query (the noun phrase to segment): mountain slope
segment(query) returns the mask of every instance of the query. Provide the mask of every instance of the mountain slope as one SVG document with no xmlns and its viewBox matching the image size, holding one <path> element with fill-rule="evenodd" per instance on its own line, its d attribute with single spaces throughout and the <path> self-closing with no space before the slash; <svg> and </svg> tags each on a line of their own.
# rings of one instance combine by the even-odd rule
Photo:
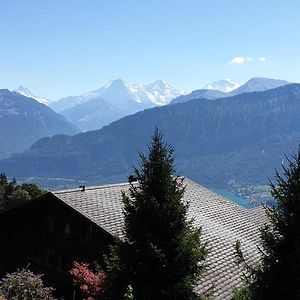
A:
<svg viewBox="0 0 300 300">
<path fill-rule="evenodd" d="M 0 92 L 0 158 L 4 158 L 9 156 L 15 152 L 21 152 L 28 148 L 39 139 L 45 136 L 51 136 L 57 134 L 74 134 L 79 131 L 62 117 L 45 105 L 40 103 L 33 99 L 22 95 L 18 93 L 2 89 Z"/>
<path fill-rule="evenodd" d="M 79 104 L 63 111 L 61 113 L 67 120 L 74 124 L 83 131 L 95 130 L 101 128 L 106 125 L 123 117 L 137 112 L 148 107 L 140 103 L 133 103 L 130 99 L 126 100 L 122 103 L 111 103 L 101 98 L 96 98 L 84 103 Z"/>
<path fill-rule="evenodd" d="M 182 95 L 172 100 L 170 104 L 175 104 L 187 102 L 193 99 L 205 99 L 214 100 L 220 98 L 226 97 L 228 95 L 227 94 L 218 90 L 200 89 L 201 90 L 196 90 L 187 95 Z"/>
<path fill-rule="evenodd" d="M 258 92 L 272 89 L 289 84 L 291 84 L 290 83 L 284 80 L 272 79 L 266 78 L 256 77 L 249 80 L 244 84 L 230 93 L 230 95 L 235 95 L 245 93 L 254 92 Z"/>
<path fill-rule="evenodd" d="M 138 159 L 136 149 L 146 151 L 149 140 L 156 124 L 164 135 L 166 140 L 176 148 L 175 154 L 177 169 L 187 176 L 204 184 L 216 186 L 227 186 L 234 183 L 267 183 L 267 178 L 273 176 L 275 167 L 280 169 L 280 162 L 284 157 L 284 153 L 289 154 L 296 149 L 300 139 L 300 84 L 292 84 L 263 92 L 257 92 L 238 95 L 214 101 L 203 99 L 202 101 L 194 100 L 186 103 L 153 108 L 124 118 L 96 131 L 83 133 L 71 137 L 65 136 L 57 136 L 41 139 L 27 151 L 0 162 L 0 170 L 19 177 L 31 176 L 76 178 L 95 183 L 120 181 L 125 180 L 127 175 L 132 173 L 131 165 L 136 163 Z"/>
<path fill-rule="evenodd" d="M 43 104 L 48 105 L 49 105 L 49 100 L 45 98 L 33 95 L 33 94 L 30 90 L 25 87 L 21 85 L 18 89 L 17 89 L 14 91 L 26 97 L 31 98 Z"/>
</svg>

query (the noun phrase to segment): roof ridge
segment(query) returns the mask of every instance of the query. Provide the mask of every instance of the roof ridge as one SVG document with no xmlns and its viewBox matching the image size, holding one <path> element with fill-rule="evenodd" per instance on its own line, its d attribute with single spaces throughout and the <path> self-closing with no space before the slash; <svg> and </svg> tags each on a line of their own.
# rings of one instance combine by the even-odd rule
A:
<svg viewBox="0 0 300 300">
<path fill-rule="evenodd" d="M 131 184 L 128 182 L 123 182 L 121 183 L 108 184 L 96 186 L 91 186 L 85 187 L 85 191 L 89 190 L 93 190 L 109 188 L 117 186 L 123 186 Z M 61 190 L 54 191 L 50 191 L 54 194 L 60 194 L 73 192 L 77 192 L 81 191 L 81 188 L 75 188 L 71 189 Z"/>
</svg>

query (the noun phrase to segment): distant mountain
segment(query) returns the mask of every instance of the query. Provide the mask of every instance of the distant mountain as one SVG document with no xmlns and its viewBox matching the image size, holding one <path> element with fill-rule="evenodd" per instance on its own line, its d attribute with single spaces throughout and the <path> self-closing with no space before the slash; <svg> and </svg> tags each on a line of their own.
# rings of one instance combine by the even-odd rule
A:
<svg viewBox="0 0 300 300">
<path fill-rule="evenodd" d="M 145 86 L 143 88 L 150 101 L 155 104 L 159 106 L 168 104 L 170 101 L 180 95 L 186 93 L 183 91 L 181 91 L 173 87 L 165 81 L 161 80 L 160 80 L 155 81 L 155 82 Z"/>
<path fill-rule="evenodd" d="M 0 158 L 4 158 L 8 157 L 13 153 L 23 151 L 28 148 L 39 139 L 46 136 L 52 136 L 56 134 L 74 134 L 78 132 L 78 130 L 61 116 L 45 105 L 40 103 L 33 99 L 15 92 L 10 92 L 9 90 L 1 89 L 0 92 Z"/>
<path fill-rule="evenodd" d="M 175 104 L 187 102 L 193 99 L 205 99 L 214 100 L 220 98 L 226 97 L 228 95 L 225 93 L 217 90 L 199 89 L 201 90 L 196 90 L 191 92 L 190 94 L 184 95 L 177 97 L 170 102 L 170 104 Z"/>
<path fill-rule="evenodd" d="M 62 115 L 70 122 L 74 124 L 83 131 L 95 130 L 101 128 L 106 125 L 123 117 L 137 112 L 149 107 L 142 103 L 134 102 L 130 99 L 124 99 L 123 103 L 111 103 L 101 98 L 96 98 L 80 104 L 65 110 L 60 113 Z"/>
<path fill-rule="evenodd" d="M 230 95 L 235 95 L 245 93 L 254 92 L 258 92 L 272 89 L 289 84 L 291 83 L 284 80 L 273 79 L 256 77 L 251 79 L 241 86 L 230 93 Z"/>
<path fill-rule="evenodd" d="M 126 180 L 126 176 L 132 173 L 132 164 L 137 164 L 138 158 L 136 150 L 146 151 L 153 129 L 157 125 L 164 135 L 166 140 L 175 147 L 176 169 L 183 174 L 203 184 L 214 186 L 229 186 L 233 184 L 249 184 L 266 183 L 274 174 L 274 168 L 280 169 L 280 163 L 284 161 L 284 154 L 291 154 L 297 149 L 300 139 L 300 84 L 292 84 L 262 92 L 246 93 L 213 101 L 205 99 L 201 101 L 196 99 L 185 103 L 153 108 L 131 115 L 104 127 L 100 130 L 83 133 L 73 136 L 56 136 L 39 140 L 26 152 L 14 155 L 8 159 L 0 161 L 0 170 L 17 177 L 41 177 L 45 178 L 54 177 L 73 178 L 93 183 L 113 182 Z"/>
<path fill-rule="evenodd" d="M 228 93 L 240 87 L 241 86 L 237 83 L 229 79 L 222 79 L 218 81 L 216 81 L 203 87 L 204 90 L 215 90 L 220 91 L 224 93 Z"/>
<path fill-rule="evenodd" d="M 14 90 L 16 92 L 26 97 L 31 98 L 43 104 L 48 105 L 49 105 L 49 100 L 45 98 L 37 96 L 36 96 L 27 88 L 21 85 L 20 85 L 18 89 Z"/>
<path fill-rule="evenodd" d="M 189 101 L 193 99 L 200 99 L 204 98 L 213 100 L 219 98 L 228 97 L 244 93 L 265 91 L 289 84 L 289 82 L 282 80 L 263 78 L 256 77 L 258 78 L 253 78 L 248 81 L 244 84 L 238 88 L 238 84 L 228 80 L 221 80 L 208 85 L 204 89 L 196 90 L 186 95 L 182 95 L 172 100 L 171 104 L 181 103 Z M 225 88 L 230 89 L 228 83 L 232 82 L 232 88 L 233 88 L 231 92 L 224 92 Z"/>
<path fill-rule="evenodd" d="M 84 131 L 98 129 L 110 123 L 127 115 L 132 114 L 145 109 L 159 105 L 164 105 L 182 93 L 177 90 L 164 81 L 160 80 L 148 85 L 140 85 L 134 84 L 130 85 L 120 79 L 111 82 L 98 90 L 86 93 L 79 96 L 64 98 L 56 102 L 50 104 L 51 107 L 62 114 L 68 120 Z"/>
<path fill-rule="evenodd" d="M 158 80 L 148 85 L 132 84 L 128 84 L 121 79 L 116 79 L 107 84 L 100 89 L 85 93 L 79 96 L 70 96 L 51 103 L 50 105 L 55 111 L 60 112 L 64 110 L 94 99 L 104 99 L 109 102 L 115 103 L 119 103 L 129 99 L 137 103 L 142 103 L 146 106 L 150 107 L 152 106 L 168 104 L 172 99 L 182 94 L 183 92 L 174 88 L 166 82 L 162 80 Z"/>
</svg>

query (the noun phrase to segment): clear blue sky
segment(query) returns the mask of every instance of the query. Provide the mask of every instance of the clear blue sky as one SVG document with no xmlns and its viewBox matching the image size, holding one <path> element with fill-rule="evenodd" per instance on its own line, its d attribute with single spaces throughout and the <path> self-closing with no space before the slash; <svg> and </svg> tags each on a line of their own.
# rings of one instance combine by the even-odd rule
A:
<svg viewBox="0 0 300 300">
<path fill-rule="evenodd" d="M 122 78 L 131 83 L 149 83 L 157 79 L 164 79 L 177 88 L 186 89 L 197 89 L 210 82 L 223 78 L 230 78 L 241 83 L 255 76 L 285 79 L 300 83 L 300 1 L 259 0 L 172 0 L 46 0 L 2 0 L 0 6 L 0 88 L 15 89 L 21 84 L 29 88 L 34 94 L 55 99 L 69 95 L 75 95 L 100 87 L 112 79 Z M 232 60 L 239 63 L 228 63 Z"/>
</svg>

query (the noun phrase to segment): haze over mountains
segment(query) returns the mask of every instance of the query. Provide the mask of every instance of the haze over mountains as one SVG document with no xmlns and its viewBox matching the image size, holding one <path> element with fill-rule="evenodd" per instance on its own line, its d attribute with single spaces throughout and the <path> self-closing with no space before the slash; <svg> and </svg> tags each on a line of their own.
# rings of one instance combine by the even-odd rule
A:
<svg viewBox="0 0 300 300">
<path fill-rule="evenodd" d="M 196 99 L 185 103 L 154 108 L 140 112 L 117 121 L 99 130 L 79 134 L 71 137 L 62 135 L 41 139 L 28 150 L 21 154 L 16 154 L 9 158 L 0 162 L 0 169 L 12 176 L 25 177 L 54 177 L 75 178 L 95 183 L 123 181 L 132 173 L 132 164 L 136 164 L 138 160 L 136 149 L 146 151 L 149 140 L 155 126 L 159 127 L 168 142 L 174 146 L 176 150 L 175 154 L 177 169 L 185 175 L 203 184 L 218 186 L 229 186 L 234 183 L 240 184 L 267 183 L 267 178 L 273 176 L 275 167 L 280 168 L 280 163 L 285 154 L 293 153 L 297 147 L 300 139 L 300 84 L 291 84 L 265 91 L 239 94 L 214 101 L 206 99 Z"/>
<path fill-rule="evenodd" d="M 2 89 L 0 92 L 0 158 L 4 158 L 8 157 L 13 153 L 22 151 L 28 148 L 39 139 L 46 136 L 51 136 L 57 134 L 74 134 L 78 132 L 78 129 L 73 125 L 65 120 L 65 118 L 55 112 L 45 105 L 33 99 L 16 92 L 12 92 Z"/>
<path fill-rule="evenodd" d="M 236 83 L 230 80 L 221 80 L 208 85 L 204 89 L 196 90 L 191 93 L 187 95 L 183 95 L 176 98 L 171 101 L 171 104 L 181 103 L 189 101 L 192 99 L 201 98 L 211 99 L 212 100 L 220 98 L 227 97 L 244 93 L 264 91 L 267 90 L 272 89 L 289 84 L 287 81 L 274 79 L 256 77 L 249 80 L 244 84 L 240 86 Z M 224 92 L 229 91 L 231 92 Z"/>
<path fill-rule="evenodd" d="M 28 97 L 32 97 L 38 101 L 48 104 L 51 108 L 58 112 L 82 131 L 86 131 L 99 129 L 106 125 L 123 117 L 145 109 L 169 104 L 171 100 L 171 104 L 188 101 L 194 98 L 198 98 L 215 99 L 253 91 L 261 91 L 278 87 L 289 83 L 285 81 L 263 78 L 253 78 L 241 86 L 235 82 L 229 79 L 223 79 L 207 85 L 202 89 L 194 91 L 188 94 L 173 87 L 165 81 L 158 80 L 148 85 L 133 84 L 129 84 L 120 79 L 114 80 L 99 89 L 85 93 L 79 96 L 72 96 L 63 98 L 55 102 L 47 103 L 45 98 L 35 96 L 27 89 L 23 87 L 18 88 L 18 92 Z"/>
<path fill-rule="evenodd" d="M 84 93 L 78 96 L 71 96 L 63 98 L 57 101 L 51 102 L 45 98 L 36 96 L 26 88 L 21 86 L 15 91 L 27 97 L 33 98 L 39 102 L 47 105 L 60 114 L 82 131 L 86 131 L 99 129 L 106 125 L 123 117 L 152 107 L 183 102 L 196 98 L 215 99 L 253 91 L 262 91 L 278 87 L 289 83 L 282 80 L 277 80 L 265 78 L 253 78 L 241 86 L 237 83 L 229 79 L 222 79 L 207 85 L 202 89 L 193 91 L 189 93 L 177 89 L 173 87 L 165 81 L 159 80 L 147 85 L 135 84 L 129 84 L 121 79 L 117 79 L 110 82 L 99 89 Z"/>
</svg>

